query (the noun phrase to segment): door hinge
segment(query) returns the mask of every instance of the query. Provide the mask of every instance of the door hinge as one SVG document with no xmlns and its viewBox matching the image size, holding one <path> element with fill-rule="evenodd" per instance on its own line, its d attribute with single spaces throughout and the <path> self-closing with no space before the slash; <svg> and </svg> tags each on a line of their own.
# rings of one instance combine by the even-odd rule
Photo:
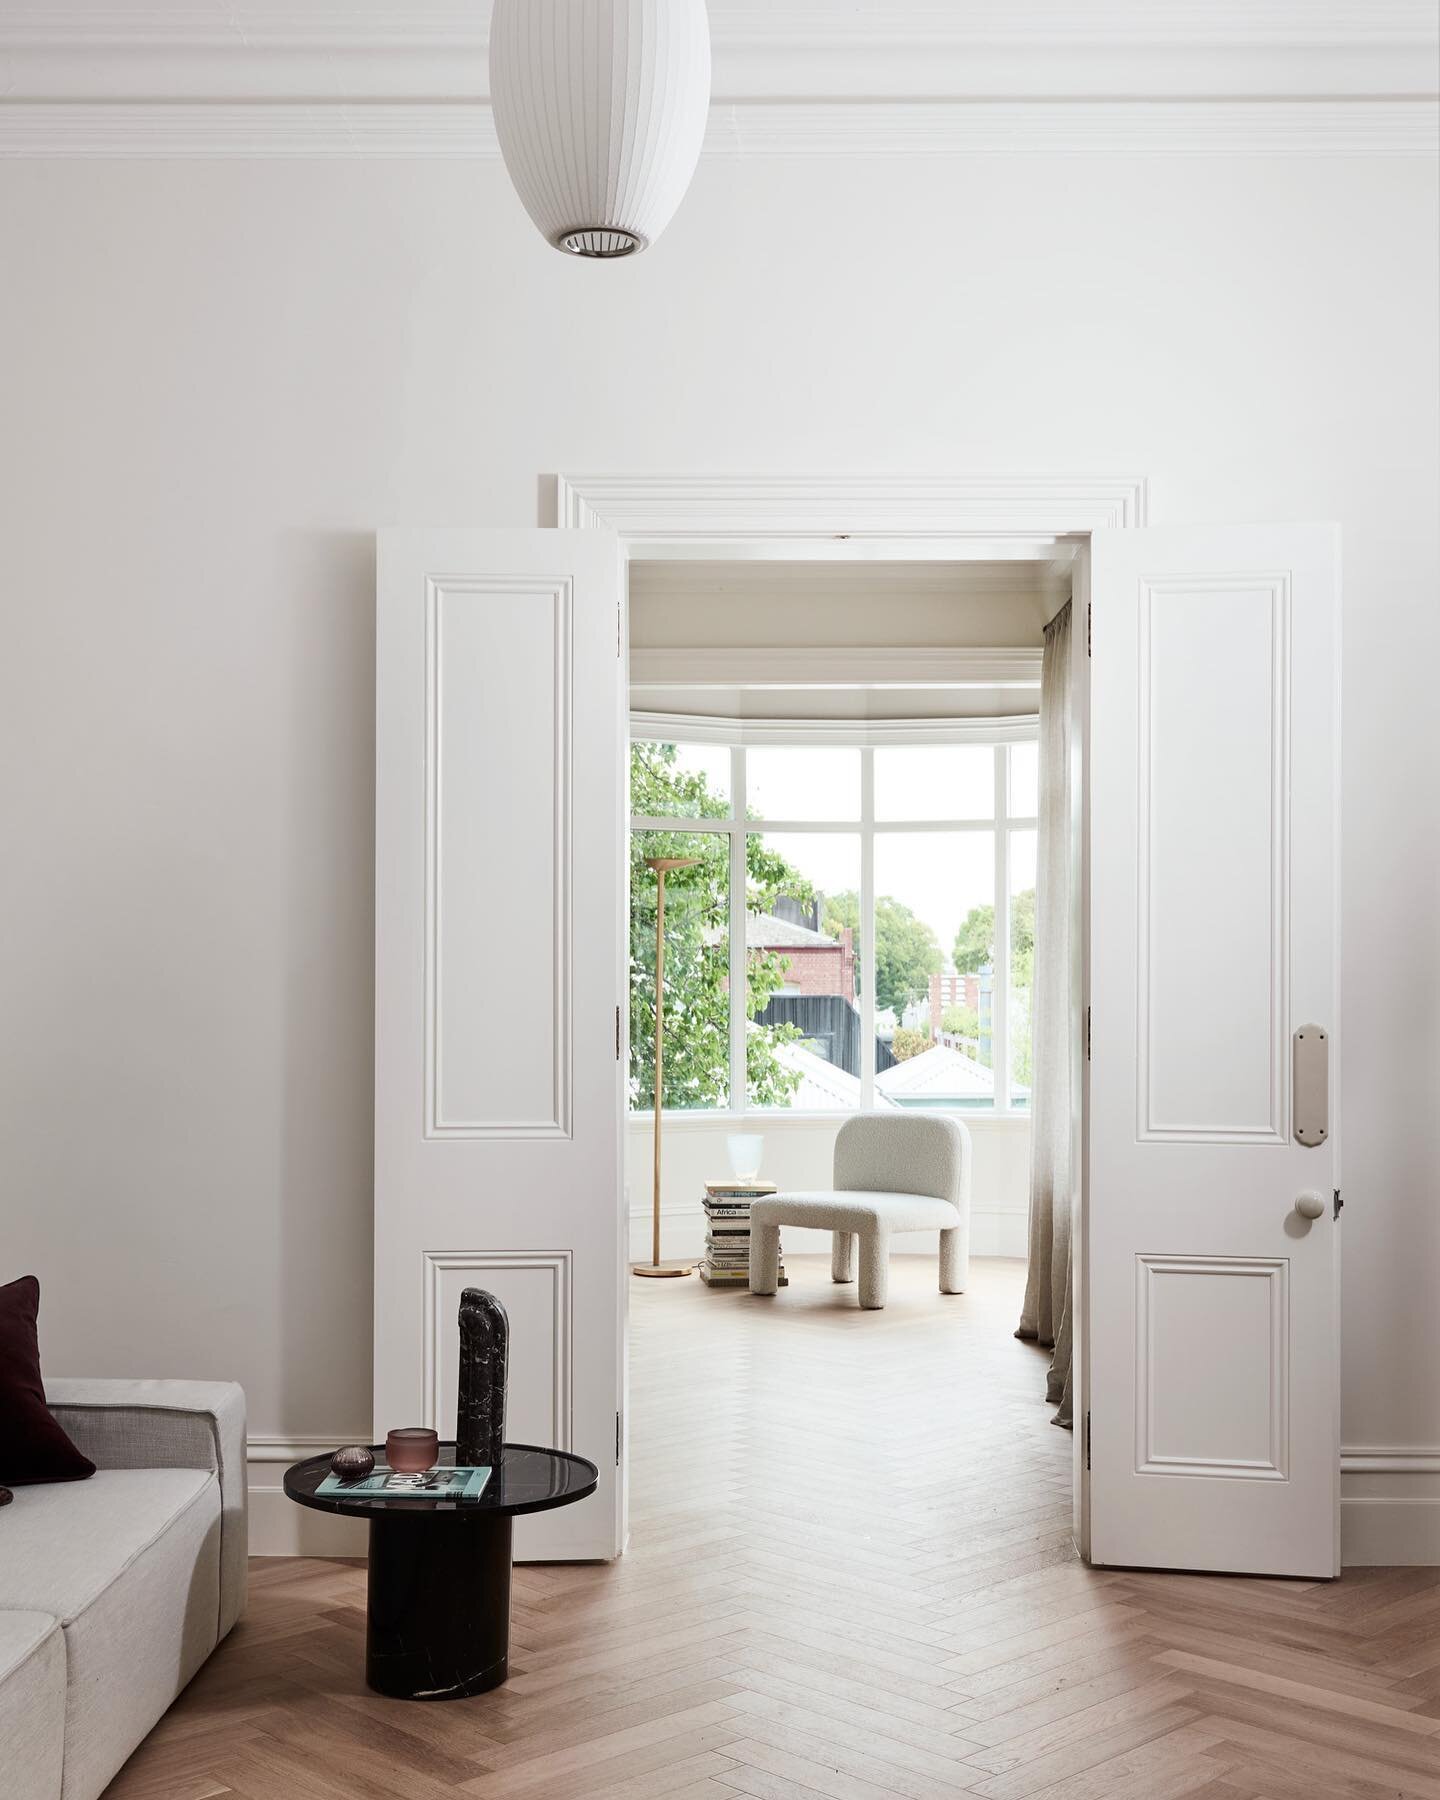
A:
<svg viewBox="0 0 1440 1800">
<path fill-rule="evenodd" d="M 621 1009 L 618 1004 L 615 1009 L 615 1057 L 617 1061 L 621 1059 L 622 1049 L 622 1036 Z"/>
<path fill-rule="evenodd" d="M 1088 1472 L 1091 1468 L 1091 1415 L 1088 1409 L 1085 1418 L 1085 1466 Z"/>
<path fill-rule="evenodd" d="M 1092 603 L 1087 602 L 1086 615 L 1086 653 L 1088 658 L 1093 655 L 1092 646 Z"/>
<path fill-rule="evenodd" d="M 1085 1019 L 1085 1058 L 1088 1063 L 1091 1058 L 1091 1008 L 1087 1005 Z"/>
<path fill-rule="evenodd" d="M 622 1426 L 622 1414 L 618 1410 L 616 1414 L 615 1445 L 615 1463 L 618 1468 L 621 1462 L 623 1437 Z"/>
<path fill-rule="evenodd" d="M 1336 1187 L 1333 1191 L 1333 1210 L 1332 1219 L 1338 1220 L 1343 1204 L 1340 1188 Z"/>
</svg>

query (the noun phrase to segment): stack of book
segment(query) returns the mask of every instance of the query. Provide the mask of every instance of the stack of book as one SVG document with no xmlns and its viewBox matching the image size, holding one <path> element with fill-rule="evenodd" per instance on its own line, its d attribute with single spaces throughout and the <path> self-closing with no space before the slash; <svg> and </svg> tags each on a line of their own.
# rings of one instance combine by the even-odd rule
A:
<svg viewBox="0 0 1440 1800">
<path fill-rule="evenodd" d="M 750 1207 L 754 1199 L 773 1194 L 778 1190 L 775 1183 L 730 1180 L 707 1182 L 703 1204 L 707 1221 L 705 1254 L 698 1271 L 706 1285 L 748 1286 L 750 1249 Z M 779 1286 L 789 1285 L 782 1262 L 778 1282 Z"/>
</svg>

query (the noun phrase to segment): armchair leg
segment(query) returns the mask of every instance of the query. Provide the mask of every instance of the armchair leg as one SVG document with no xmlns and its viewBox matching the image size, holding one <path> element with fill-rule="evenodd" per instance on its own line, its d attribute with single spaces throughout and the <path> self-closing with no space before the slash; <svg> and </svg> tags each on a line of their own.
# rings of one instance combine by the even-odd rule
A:
<svg viewBox="0 0 1440 1800">
<path fill-rule="evenodd" d="M 750 1254 L 749 1292 L 770 1297 L 776 1293 L 778 1284 L 780 1249 L 780 1233 L 778 1225 L 758 1224 L 752 1220 Z"/>
<path fill-rule="evenodd" d="M 964 1226 L 940 1231 L 939 1274 L 939 1289 L 944 1294 L 964 1293 L 968 1280 L 968 1231 Z"/>
<path fill-rule="evenodd" d="M 859 1303 L 863 1309 L 874 1310 L 883 1309 L 886 1303 L 888 1287 L 888 1234 L 878 1229 L 860 1233 Z"/>
<path fill-rule="evenodd" d="M 854 1256 L 855 1244 L 855 1234 L 847 1231 L 835 1231 L 832 1235 L 832 1280 L 837 1283 L 852 1283 L 855 1278 Z"/>
</svg>

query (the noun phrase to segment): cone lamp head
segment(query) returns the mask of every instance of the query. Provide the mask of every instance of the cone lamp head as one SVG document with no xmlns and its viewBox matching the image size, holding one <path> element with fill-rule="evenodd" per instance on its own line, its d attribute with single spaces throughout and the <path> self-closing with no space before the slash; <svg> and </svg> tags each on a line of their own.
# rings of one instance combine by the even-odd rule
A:
<svg viewBox="0 0 1440 1800">
<path fill-rule="evenodd" d="M 587 258 L 615 258 L 643 250 L 658 236 L 679 206 L 696 168 L 707 120 L 711 78 L 710 41 L 705 0 L 494 0 L 489 51 L 491 100 L 497 136 L 511 181 L 535 224 L 554 247 Z"/>
</svg>

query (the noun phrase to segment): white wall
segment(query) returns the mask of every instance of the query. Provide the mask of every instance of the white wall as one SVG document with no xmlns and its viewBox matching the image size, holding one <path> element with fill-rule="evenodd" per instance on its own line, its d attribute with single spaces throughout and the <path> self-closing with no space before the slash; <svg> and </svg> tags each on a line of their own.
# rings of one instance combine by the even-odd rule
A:
<svg viewBox="0 0 1440 1800">
<path fill-rule="evenodd" d="M 1347 1443 L 1433 1457 L 1416 1478 L 1440 1488 L 1440 1212 L 1428 1122 L 1437 1085 L 1436 656 L 1435 177 L 1423 159 L 1036 157 L 706 160 L 681 215 L 654 252 L 611 268 L 566 261 L 540 243 L 493 162 L 19 163 L 0 169 L 0 340 L 7 354 L 0 441 L 0 744 L 5 870 L 0 992 L 5 1273 L 39 1272 L 49 1368 L 240 1376 L 257 1435 L 337 1439 L 361 1429 L 369 1394 L 373 530 L 383 524 L 533 523 L 544 472 L 560 469 L 1101 471 L 1149 475 L 1154 520 L 1338 518 L 1346 528 L 1344 1105 Z"/>
</svg>

